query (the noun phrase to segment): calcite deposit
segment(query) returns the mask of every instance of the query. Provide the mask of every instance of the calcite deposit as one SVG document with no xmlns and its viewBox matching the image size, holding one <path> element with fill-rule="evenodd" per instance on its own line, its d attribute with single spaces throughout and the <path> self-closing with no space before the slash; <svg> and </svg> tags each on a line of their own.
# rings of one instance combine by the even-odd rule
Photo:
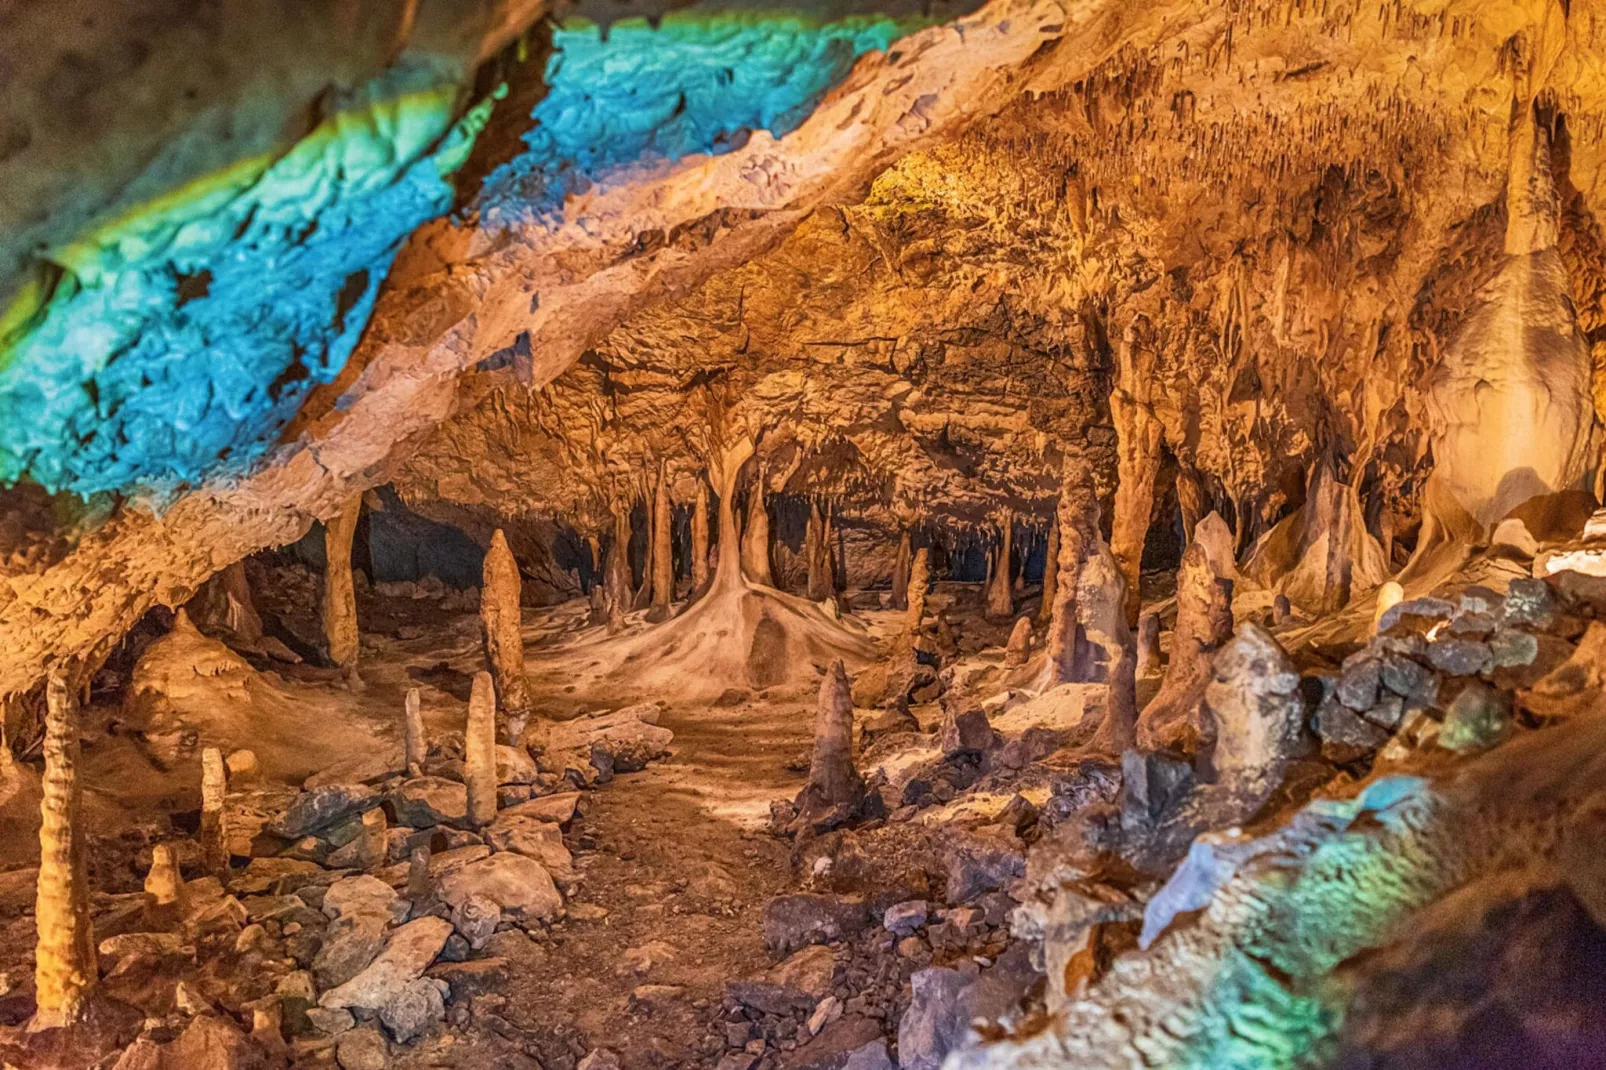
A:
<svg viewBox="0 0 1606 1070">
<path fill-rule="evenodd" d="M 335 0 L 267 6 L 64 1 L 0 17 L 0 1063 L 79 1070 L 455 1067 L 512 1070 L 1003 1070 L 1031 1067 L 1579 1067 L 1605 1064 L 1606 480 L 1606 3 L 1601 0 L 1154 0 L 946 0 L 802 6 Z"/>
</svg>

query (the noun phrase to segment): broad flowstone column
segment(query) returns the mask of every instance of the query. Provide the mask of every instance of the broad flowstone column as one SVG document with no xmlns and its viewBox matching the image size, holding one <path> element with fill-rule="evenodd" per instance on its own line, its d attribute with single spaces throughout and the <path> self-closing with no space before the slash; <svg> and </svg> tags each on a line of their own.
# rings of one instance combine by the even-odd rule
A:
<svg viewBox="0 0 1606 1070">
<path fill-rule="evenodd" d="M 1005 620 L 1013 614 L 1013 597 L 1011 581 L 1011 568 L 1013 517 L 1005 511 L 999 518 L 1000 536 L 997 553 L 987 595 L 986 615 L 993 620 Z"/>
<path fill-rule="evenodd" d="M 484 827 L 494 821 L 497 809 L 496 742 L 496 699 L 492 678 L 487 672 L 478 672 L 473 679 L 465 729 L 464 783 L 467 789 L 469 823 L 475 827 Z"/>
<path fill-rule="evenodd" d="M 761 464 L 748 503 L 745 529 L 741 537 L 739 553 L 742 571 L 751 583 L 774 587 L 774 580 L 770 560 L 770 529 L 768 513 L 764 501 L 764 476 Z M 722 560 L 725 552 L 722 545 L 721 552 Z"/>
<path fill-rule="evenodd" d="M 693 597 L 698 596 L 708 588 L 710 577 L 709 563 L 710 533 L 708 517 L 709 507 L 708 483 L 700 476 L 697 482 L 697 493 L 691 525 L 692 547 L 691 570 Z"/>
<path fill-rule="evenodd" d="M 404 760 L 408 776 L 414 778 L 422 776 L 428 748 L 426 733 L 421 711 L 420 693 L 418 687 L 408 688 L 404 702 Z"/>
<path fill-rule="evenodd" d="M 520 600 L 521 584 L 518 567 L 501 529 L 494 533 L 484 560 L 481 594 L 481 612 L 487 655 L 496 684 L 498 701 L 505 716 L 512 721 L 520 720 L 527 715 L 531 705 L 524 673 L 524 656 Z"/>
<path fill-rule="evenodd" d="M 674 575 L 671 526 L 672 516 L 668 488 L 668 476 L 665 466 L 660 465 L 655 494 L 652 523 L 652 605 L 662 614 L 667 614 L 674 595 Z"/>
<path fill-rule="evenodd" d="M 1117 382 L 1109 400 L 1112 419 L 1117 433 L 1118 484 L 1115 497 L 1110 546 L 1126 585 L 1125 615 L 1129 625 L 1136 625 L 1140 609 L 1141 561 L 1153 507 L 1155 481 L 1159 469 L 1162 426 L 1153 406 L 1153 391 L 1156 380 L 1156 354 L 1148 339 L 1148 322 L 1140 316 L 1126 331 L 1118 351 Z"/>
<path fill-rule="evenodd" d="M 219 749 L 210 747 L 203 750 L 202 761 L 200 838 L 203 852 L 203 862 L 206 872 L 227 881 L 230 857 L 225 824 L 225 805 L 227 785 L 227 774 L 223 755 Z"/>
<path fill-rule="evenodd" d="M 29 1028 L 34 1031 L 73 1025 L 81 1019 L 98 980 L 97 952 L 89 912 L 86 855 L 81 816 L 81 786 L 77 778 L 80 749 L 78 703 L 65 675 L 56 671 L 47 680 L 40 839 L 40 862 L 37 880 L 35 974 L 37 1010 Z"/>
<path fill-rule="evenodd" d="M 351 498 L 342 506 L 338 514 L 326 521 L 324 537 L 326 562 L 322 602 L 322 620 L 329 658 L 333 664 L 348 670 L 356 669 L 359 653 L 359 634 L 352 568 L 352 544 L 360 514 L 361 498 L 360 494 Z"/>
</svg>

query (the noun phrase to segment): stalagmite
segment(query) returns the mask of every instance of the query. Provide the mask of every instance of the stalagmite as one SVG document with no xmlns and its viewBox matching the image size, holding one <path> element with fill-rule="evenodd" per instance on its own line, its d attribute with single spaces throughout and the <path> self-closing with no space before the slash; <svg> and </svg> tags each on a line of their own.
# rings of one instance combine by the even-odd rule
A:
<svg viewBox="0 0 1606 1070">
<path fill-rule="evenodd" d="M 652 537 L 652 605 L 662 614 L 666 614 L 674 597 L 674 566 L 672 550 L 671 522 L 672 518 L 668 487 L 667 468 L 661 463 L 654 498 Z"/>
<path fill-rule="evenodd" d="M 497 808 L 496 739 L 496 699 L 491 674 L 482 671 L 475 674 L 472 684 L 465 729 L 464 783 L 467 789 L 469 825 L 483 828 L 495 819 Z"/>
<path fill-rule="evenodd" d="M 411 777 L 422 776 L 428 749 L 427 735 L 422 715 L 419 688 L 408 688 L 404 701 L 404 760 L 407 773 Z"/>
<path fill-rule="evenodd" d="M 356 867 L 369 872 L 384 864 L 388 854 L 388 825 L 384 810 L 378 806 L 363 812 L 361 819 L 361 829 L 357 837 Z"/>
<path fill-rule="evenodd" d="M 901 610 L 908 607 L 909 570 L 912 562 L 912 542 L 909 528 L 905 526 L 901 528 L 897 553 L 895 558 L 891 584 L 890 608 Z"/>
<path fill-rule="evenodd" d="M 691 569 L 693 597 L 698 596 L 706 590 L 710 581 L 709 560 L 710 531 L 708 519 L 709 503 L 708 486 L 705 479 L 699 475 L 697 482 L 697 494 L 691 523 L 692 552 Z"/>
<path fill-rule="evenodd" d="M 1077 604 L 1078 633 L 1072 681 L 1102 683 L 1108 686 L 1104 719 L 1088 748 L 1096 752 L 1119 756 L 1136 743 L 1136 644 L 1125 617 L 1124 582 L 1112 553 L 1102 540 L 1095 539 L 1091 552 L 1083 564 L 1078 579 Z"/>
<path fill-rule="evenodd" d="M 905 631 L 910 648 L 918 647 L 923 617 L 925 612 L 928 577 L 928 548 L 922 547 L 916 552 L 911 569 L 908 593 L 908 606 L 905 616 Z"/>
<path fill-rule="evenodd" d="M 1170 659 L 1160 690 L 1145 709 L 1139 724 L 1138 741 L 1146 750 L 1177 746 L 1188 750 L 1197 744 L 1198 715 L 1215 654 L 1232 636 L 1234 624 L 1231 609 L 1233 582 L 1216 574 L 1204 542 L 1197 534 L 1185 551 L 1177 575 L 1177 618 L 1171 642 Z"/>
<path fill-rule="evenodd" d="M 227 774 L 224 760 L 220 749 L 208 747 L 202 751 L 202 765 L 200 837 L 206 871 L 212 875 L 227 876 L 230 858 L 225 820 L 225 805 L 227 785 Z"/>
<path fill-rule="evenodd" d="M 1150 612 L 1140 614 L 1136 636 L 1138 653 L 1137 676 L 1141 678 L 1159 674 L 1161 670 L 1161 657 L 1160 642 L 1161 622 L 1158 614 Z"/>
<path fill-rule="evenodd" d="M 1401 584 L 1393 580 L 1388 580 L 1378 588 L 1372 621 L 1372 632 L 1375 634 L 1385 613 L 1404 599 L 1404 592 Z"/>
<path fill-rule="evenodd" d="M 1000 515 L 998 523 L 1000 535 L 989 587 L 987 592 L 986 615 L 993 620 L 1004 620 L 1011 616 L 1014 608 L 1011 575 L 1011 561 L 1013 534 L 1013 518 L 1006 512 Z"/>
<path fill-rule="evenodd" d="M 764 500 L 764 475 L 761 465 L 748 501 L 745 529 L 740 540 L 740 560 L 743 573 L 751 583 L 774 587 L 774 581 L 770 560 L 770 528 L 768 512 Z M 724 507 L 724 499 L 722 495 L 722 511 Z"/>
<path fill-rule="evenodd" d="M 838 807 L 851 811 L 862 799 L 865 785 L 855 766 L 853 740 L 853 709 L 850 686 L 843 663 L 839 658 L 822 679 L 817 702 L 814 747 L 808 782 L 796 801 L 800 812 L 807 819 L 814 819 Z"/>
<path fill-rule="evenodd" d="M 1028 660 L 1030 649 L 1032 631 L 1030 617 L 1023 616 L 1017 619 L 1008 639 L 1005 652 L 1005 665 L 1013 667 L 1023 664 Z"/>
<path fill-rule="evenodd" d="M 1059 566 L 1060 536 L 1057 515 L 1050 525 L 1048 534 L 1040 603 L 1038 617 L 1041 623 L 1048 623 L 1051 619 L 1057 595 Z"/>
<path fill-rule="evenodd" d="M 1118 482 L 1115 496 L 1110 545 L 1126 586 L 1126 615 L 1129 625 L 1137 624 L 1141 599 L 1140 586 L 1142 557 L 1153 508 L 1155 482 L 1159 467 L 1163 425 L 1154 410 L 1153 392 L 1156 381 L 1156 353 L 1148 338 L 1148 321 L 1141 317 L 1127 328 L 1117 352 L 1116 383 L 1109 400 L 1111 416 L 1117 433 Z"/>
<path fill-rule="evenodd" d="M 806 531 L 807 581 L 807 597 L 812 601 L 824 601 L 834 595 L 834 580 L 831 567 L 831 552 L 828 525 L 817 501 L 813 501 Z"/>
<path fill-rule="evenodd" d="M 176 908 L 181 906 L 184 898 L 184 883 L 174 846 L 168 843 L 160 843 L 152 847 L 152 862 L 143 884 L 143 890 L 150 906 L 157 908 Z"/>
<path fill-rule="evenodd" d="M 531 705 L 524 670 L 524 653 L 522 633 L 521 584 L 518 567 L 503 533 L 499 528 L 493 535 L 484 560 L 480 607 L 487 657 L 496 683 L 498 703 L 505 717 L 511 720 L 527 717 Z"/>
<path fill-rule="evenodd" d="M 89 996 L 98 982 L 97 952 L 89 911 L 86 847 L 81 817 L 81 787 L 78 777 L 80 750 L 78 704 L 66 676 L 56 671 L 47 680 L 39 862 L 35 911 L 37 942 L 35 953 L 36 1012 L 30 1030 L 72 1026 L 83 1017 Z"/>
<path fill-rule="evenodd" d="M 1058 515 L 1059 543 L 1057 576 L 1048 632 L 1045 641 L 1046 656 L 1044 685 L 1074 682 L 1078 633 L 1078 592 L 1082 567 L 1099 543 L 1098 506 L 1081 459 L 1073 455 L 1067 456 Z"/>
<path fill-rule="evenodd" d="M 616 501 L 610 504 L 614 521 L 613 541 L 609 548 L 604 579 L 604 594 L 610 635 L 622 627 L 624 613 L 629 609 L 632 598 L 632 578 L 629 560 L 629 549 L 631 533 L 629 512 Z"/>
<path fill-rule="evenodd" d="M 322 621 L 330 662 L 344 669 L 353 670 L 357 664 L 359 653 L 359 635 L 352 566 L 352 544 L 359 519 L 362 499 L 360 495 L 348 499 L 335 516 L 326 521 L 324 536 L 326 562 L 322 598 Z"/>
<path fill-rule="evenodd" d="M 413 849 L 410 854 L 406 889 L 407 897 L 416 903 L 426 900 L 431 893 L 432 883 L 429 873 L 429 866 L 431 855 L 430 849 L 425 845 Z"/>
</svg>

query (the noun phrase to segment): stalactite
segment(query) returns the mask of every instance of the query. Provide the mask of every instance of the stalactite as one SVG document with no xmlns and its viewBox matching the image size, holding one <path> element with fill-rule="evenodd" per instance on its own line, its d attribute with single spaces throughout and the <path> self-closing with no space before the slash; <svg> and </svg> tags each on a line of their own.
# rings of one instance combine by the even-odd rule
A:
<svg viewBox="0 0 1606 1070">
<path fill-rule="evenodd" d="M 524 669 L 524 653 L 522 632 L 521 583 L 518 566 L 502 530 L 498 528 L 492 535 L 490 546 L 484 558 L 480 608 L 486 653 L 497 688 L 497 701 L 504 715 L 511 723 L 528 715 L 531 705 Z"/>
<path fill-rule="evenodd" d="M 496 737 L 496 697 L 491 675 L 483 671 L 475 674 L 472 683 L 465 728 L 464 759 L 464 780 L 467 790 L 469 823 L 475 827 L 485 827 L 495 819 L 497 808 Z"/>
<path fill-rule="evenodd" d="M 31 1024 L 32 1030 L 71 1026 L 81 1019 L 98 980 L 97 954 L 89 910 L 87 860 L 81 814 L 79 711 L 72 687 L 64 675 L 56 671 L 47 680 L 39 864 L 35 918 L 38 937 L 35 958 L 36 1013 Z"/>
<path fill-rule="evenodd" d="M 668 487 L 668 475 L 666 465 L 660 463 L 654 499 L 652 535 L 652 605 L 662 614 L 666 615 L 674 596 L 674 566 L 672 553 L 671 510 Z"/>
<path fill-rule="evenodd" d="M 900 531 L 899 543 L 892 576 L 890 608 L 901 610 L 906 609 L 908 605 L 909 571 L 911 566 L 912 548 L 911 532 L 907 526 L 903 526 Z"/>
<path fill-rule="evenodd" d="M 986 600 L 986 615 L 993 620 L 1006 620 L 1013 614 L 1013 595 L 1011 579 L 1011 560 L 1013 536 L 1013 518 L 1007 511 L 998 518 L 999 538 Z"/>
<path fill-rule="evenodd" d="M 710 534 L 708 518 L 709 504 L 708 486 L 705 478 L 699 476 L 697 482 L 697 492 L 691 524 L 692 552 L 691 570 L 693 597 L 700 596 L 708 587 L 710 578 L 709 563 Z"/>
<path fill-rule="evenodd" d="M 330 662 L 344 669 L 355 670 L 359 654 L 359 635 L 352 566 L 352 545 L 360 514 L 361 495 L 347 499 L 338 514 L 326 521 L 324 536 L 326 564 L 323 584 L 322 621 Z"/>
<path fill-rule="evenodd" d="M 1117 435 L 1118 484 L 1115 497 L 1110 544 L 1126 587 L 1125 614 L 1129 625 L 1136 625 L 1141 604 L 1141 562 L 1153 507 L 1155 483 L 1159 468 L 1162 425 L 1155 412 L 1151 395 L 1157 381 L 1155 353 L 1146 338 L 1147 321 L 1139 320 L 1127 328 L 1118 351 L 1117 378 L 1108 403 Z"/>
<path fill-rule="evenodd" d="M 740 544 L 740 559 L 743 572 L 751 583 L 773 587 L 774 581 L 770 559 L 770 522 L 764 499 L 765 479 L 761 464 L 748 503 L 745 529 Z"/>
<path fill-rule="evenodd" d="M 205 869 L 210 874 L 226 878 L 229 868 L 230 853 L 227 841 L 225 810 L 227 775 L 223 755 L 218 748 L 207 747 L 203 750 L 202 759 L 200 840 L 202 845 Z"/>
</svg>

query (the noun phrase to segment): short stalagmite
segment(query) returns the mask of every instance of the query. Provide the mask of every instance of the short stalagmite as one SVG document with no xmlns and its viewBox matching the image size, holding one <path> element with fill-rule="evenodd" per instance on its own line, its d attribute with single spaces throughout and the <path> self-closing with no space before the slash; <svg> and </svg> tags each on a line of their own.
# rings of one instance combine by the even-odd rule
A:
<svg viewBox="0 0 1606 1070">
<path fill-rule="evenodd" d="M 502 531 L 498 529 L 493 535 L 484 560 L 480 608 L 487 656 L 496 684 L 498 703 L 505 717 L 515 718 L 527 715 L 531 705 L 524 673 L 524 651 L 522 634 L 521 583 L 517 564 Z"/>
<path fill-rule="evenodd" d="M 74 689 L 65 676 L 57 671 L 47 679 L 39 861 L 35 910 L 37 941 L 35 953 L 35 1013 L 29 1028 L 35 1030 L 71 1026 L 81 1019 L 98 980 L 97 951 L 90 918 L 85 835 L 81 817 L 82 787 L 79 781 L 80 738 L 79 711 Z"/>
<path fill-rule="evenodd" d="M 708 589 L 710 578 L 709 562 L 710 532 L 708 515 L 710 503 L 706 479 L 699 475 L 697 482 L 697 493 L 691 520 L 691 543 L 692 547 L 691 572 L 693 598 L 699 595 Z"/>
<path fill-rule="evenodd" d="M 661 464 L 657 478 L 652 515 L 652 569 L 651 576 L 652 592 L 651 603 L 660 614 L 667 613 L 674 596 L 674 568 L 671 531 L 672 509 L 669 496 L 667 468 Z"/>
<path fill-rule="evenodd" d="M 420 689 L 413 687 L 408 689 L 404 701 L 404 761 L 407 774 L 411 777 L 422 776 L 428 748 L 426 732 L 421 710 Z"/>
<path fill-rule="evenodd" d="M 1392 608 L 1404 600 L 1404 591 L 1402 585 L 1396 581 L 1389 580 L 1380 585 L 1377 590 L 1372 622 L 1372 631 L 1376 633 L 1384 615 Z"/>
<path fill-rule="evenodd" d="M 1138 658 L 1136 674 L 1140 679 L 1161 673 L 1161 655 L 1160 642 L 1161 622 L 1157 613 L 1146 612 L 1140 615 L 1136 635 Z"/>
<path fill-rule="evenodd" d="M 770 561 L 770 522 L 764 499 L 764 474 L 761 464 L 748 501 L 745 527 L 741 535 L 739 552 L 742 572 L 751 583 L 773 587 L 774 579 Z"/>
<path fill-rule="evenodd" d="M 798 799 L 799 810 L 807 817 L 816 816 L 837 807 L 852 810 L 863 798 L 864 783 L 855 766 L 853 740 L 853 709 L 850 684 L 843 663 L 839 658 L 825 674 L 820 686 L 816 714 L 814 746 L 808 783 Z"/>
<path fill-rule="evenodd" d="M 1011 567 L 1013 536 L 1013 518 L 1006 511 L 998 520 L 999 535 L 986 602 L 986 614 L 989 618 L 1001 621 L 1009 618 L 1014 612 Z"/>
<path fill-rule="evenodd" d="M 1023 616 L 1017 619 L 1008 639 L 1005 651 L 1005 665 L 1012 667 L 1023 664 L 1029 659 L 1032 630 L 1030 617 Z"/>
<path fill-rule="evenodd" d="M 322 598 L 322 621 L 328 656 L 333 664 L 347 670 L 355 669 L 359 654 L 359 635 L 352 565 L 352 545 L 361 510 L 361 496 L 353 496 L 344 503 L 338 513 L 325 521 L 324 540 L 326 562 Z"/>
<path fill-rule="evenodd" d="M 385 811 L 378 806 L 363 812 L 361 819 L 361 827 L 356 840 L 355 861 L 356 867 L 365 871 L 370 871 L 384 864 L 388 853 L 388 825 Z"/>
<path fill-rule="evenodd" d="M 201 841 L 205 868 L 208 873 L 226 878 L 229 868 L 230 853 L 227 841 L 225 806 L 227 786 L 227 774 L 223 755 L 218 748 L 207 747 L 203 750 L 201 766 L 201 812 L 199 837 Z"/>
<path fill-rule="evenodd" d="M 469 823 L 477 828 L 489 825 L 495 818 L 497 807 L 496 739 L 496 698 L 491 674 L 482 671 L 474 675 L 468 706 L 464 747 L 464 782 L 467 789 Z"/>
<path fill-rule="evenodd" d="M 1196 745 L 1199 728 L 1198 713 L 1215 654 L 1233 634 L 1233 582 L 1218 575 L 1202 539 L 1195 538 L 1184 553 L 1177 575 L 1177 618 L 1171 642 L 1170 659 L 1160 690 L 1145 709 L 1139 724 L 1139 743 L 1146 748 L 1179 747 L 1190 750 Z"/>
<path fill-rule="evenodd" d="M 175 848 L 172 843 L 160 843 L 152 846 L 152 862 L 143 883 L 143 890 L 149 906 L 156 908 L 175 908 L 181 905 L 186 892 Z"/>
</svg>

